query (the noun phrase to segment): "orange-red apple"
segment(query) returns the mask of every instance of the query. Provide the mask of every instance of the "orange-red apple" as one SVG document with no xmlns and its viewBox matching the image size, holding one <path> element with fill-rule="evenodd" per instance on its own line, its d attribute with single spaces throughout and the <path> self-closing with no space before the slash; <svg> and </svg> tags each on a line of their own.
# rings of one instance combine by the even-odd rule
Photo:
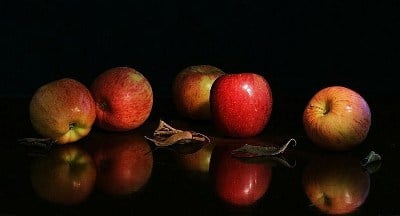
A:
<svg viewBox="0 0 400 216">
<path fill-rule="evenodd" d="M 153 104 L 153 93 L 151 85 L 147 79 L 143 74 L 132 68 L 128 67 L 115 67 L 105 71 L 97 76 L 91 84 L 91 91 L 96 104 L 96 112 L 97 116 L 96 121 L 97 126 L 103 129 L 111 131 L 126 131 L 134 129 L 142 125 L 148 118 L 151 112 Z"/>
<path fill-rule="evenodd" d="M 211 87 L 215 80 L 220 76 L 224 74 L 222 70 L 214 66 L 208 65 L 197 65 L 191 66 L 185 68 L 177 74 L 174 80 L 172 88 L 173 95 L 172 96 L 175 106 L 177 110 L 182 116 L 187 117 L 191 119 L 198 120 L 209 120 L 211 116 L 210 112 L 210 108 L 209 99 Z"/>
<path fill-rule="evenodd" d="M 362 168 L 360 161 L 353 157 L 346 155 L 321 155 L 321 156 L 313 159 L 306 167 L 303 174 L 303 187 L 306 194 L 312 204 L 322 212 L 328 214 L 342 214 L 354 212 L 358 208 L 364 203 L 369 193 L 370 183 L 370 178 L 368 173 Z"/>
<path fill-rule="evenodd" d="M 90 132 L 96 117 L 95 104 L 89 89 L 83 84 L 75 79 L 67 78 L 63 78 L 45 84 L 38 88 L 31 99 L 29 109 L 31 122 L 35 130 L 41 135 L 47 138 L 51 138 L 55 140 L 60 144 L 64 144 L 76 141 L 84 137 Z"/>
<path fill-rule="evenodd" d="M 371 123 L 371 114 L 369 106 L 365 99 L 360 94 L 349 88 L 341 86 L 331 86 L 322 89 L 315 94 L 310 100 L 305 108 L 303 116 L 303 125 L 308 136 L 311 141 L 321 147 L 332 150 L 347 150 L 352 148 L 364 141 L 368 134 Z"/>
<path fill-rule="evenodd" d="M 125 195 L 139 192 L 146 184 L 151 177 L 153 165 L 153 157 L 150 146 L 142 134 L 135 131 L 134 133 L 130 132 L 113 132 L 109 133 L 103 132 L 93 133 L 88 141 L 86 145 L 94 160 L 97 168 L 97 185 L 100 190 L 111 195 Z"/>
<path fill-rule="evenodd" d="M 77 204 L 81 203 L 87 199 L 93 191 L 96 179 L 96 168 L 94 163 L 90 154 L 76 144 L 72 144 L 68 145 L 60 145 L 50 151 L 47 155 L 34 158 L 31 163 L 30 172 L 32 187 L 38 196 L 50 202 L 68 205 Z"/>
</svg>

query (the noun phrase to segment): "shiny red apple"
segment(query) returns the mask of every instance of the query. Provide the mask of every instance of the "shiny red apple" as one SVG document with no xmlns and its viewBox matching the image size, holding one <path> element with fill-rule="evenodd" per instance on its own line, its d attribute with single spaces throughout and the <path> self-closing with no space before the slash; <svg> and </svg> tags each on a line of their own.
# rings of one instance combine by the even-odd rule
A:
<svg viewBox="0 0 400 216">
<path fill-rule="evenodd" d="M 344 214 L 356 211 L 365 201 L 369 193 L 370 185 L 370 178 L 368 173 L 362 168 L 360 161 L 353 157 L 346 155 L 321 155 L 310 162 L 306 167 L 303 174 L 303 187 L 306 194 L 312 204 L 318 209 L 324 213 L 329 214 Z"/>
<path fill-rule="evenodd" d="M 254 73 L 239 73 L 237 74 L 227 74 L 219 77 L 214 83 L 211 89 L 210 98 L 210 105 L 213 121 L 219 131 L 221 131 L 225 136 L 234 137 L 250 137 L 259 134 L 265 127 L 269 121 L 271 115 L 273 102 L 272 94 L 270 86 L 266 79 L 262 76 Z"/>
<path fill-rule="evenodd" d="M 231 141 L 227 140 L 216 143 L 213 151 L 211 155 L 209 172 L 216 195 L 225 203 L 231 206 L 246 207 L 256 204 L 266 193 L 269 187 L 272 175 L 272 169 L 269 163 L 253 163 L 241 161 L 239 158 L 236 158 L 231 155 L 231 151 L 242 146 L 244 142 Z"/>
<path fill-rule="evenodd" d="M 91 130 L 96 118 L 95 104 L 89 89 L 83 84 L 75 79 L 67 78 L 63 78 L 45 84 L 38 88 L 32 97 L 29 106 L 30 119 L 33 127 L 39 134 L 47 138 L 51 138 L 57 141 L 58 144 L 64 144 L 77 141 L 86 136 Z"/>
<path fill-rule="evenodd" d="M 367 137 L 371 123 L 371 112 L 368 104 L 366 101 L 360 94 L 353 90 L 342 86 L 331 86 L 322 89 L 315 94 L 310 100 L 305 108 L 303 116 L 303 122 L 304 128 L 310 140 L 314 143 L 321 147 L 332 150 L 347 150 L 352 148 L 363 142 Z"/>
<path fill-rule="evenodd" d="M 224 74 L 222 70 L 214 66 L 208 65 L 196 65 L 194 66 L 190 66 L 185 68 L 177 74 L 174 80 L 172 87 L 172 91 L 173 93 L 172 98 L 174 102 L 176 109 L 181 116 L 187 117 L 194 120 L 208 120 L 211 118 L 210 109 L 209 99 L 211 87 L 214 81 L 220 76 Z"/>
<path fill-rule="evenodd" d="M 153 104 L 153 93 L 151 85 L 147 79 L 143 74 L 132 68 L 128 67 L 116 67 L 107 70 L 96 77 L 91 85 L 91 91 L 96 104 L 96 112 L 97 116 L 96 121 L 96 125 L 100 128 L 111 131 L 127 131 L 140 127 L 147 119 L 151 112 Z"/>
<path fill-rule="evenodd" d="M 90 137 L 90 139 L 86 145 L 94 160 L 97 168 L 97 185 L 100 190 L 111 195 L 126 195 L 141 191 L 151 177 L 153 165 L 153 157 L 150 146 L 142 133 L 136 132 L 112 132 L 108 133 L 102 132 L 93 133 Z"/>
<path fill-rule="evenodd" d="M 38 196 L 48 201 L 53 203 L 69 205 L 82 203 L 84 201 L 88 198 L 94 189 L 96 178 L 96 167 L 89 153 L 79 146 L 75 144 L 71 144 L 69 145 L 57 146 L 55 149 L 51 150 L 49 154 L 44 156 L 35 157 L 31 163 L 30 172 L 32 187 Z"/>
</svg>

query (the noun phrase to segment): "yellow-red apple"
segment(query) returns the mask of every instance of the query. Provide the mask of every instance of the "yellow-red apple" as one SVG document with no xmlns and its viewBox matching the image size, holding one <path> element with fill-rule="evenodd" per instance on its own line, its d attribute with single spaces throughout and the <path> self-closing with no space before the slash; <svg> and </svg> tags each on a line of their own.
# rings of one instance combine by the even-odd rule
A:
<svg viewBox="0 0 400 216">
<path fill-rule="evenodd" d="M 32 160 L 30 170 L 31 182 L 34 190 L 39 197 L 53 203 L 69 205 L 81 203 L 87 199 L 93 191 L 96 180 L 96 167 L 89 153 L 79 146 L 75 144 L 57 146 L 48 153 L 48 155 L 36 157 Z"/>
<path fill-rule="evenodd" d="M 205 143 L 201 148 L 194 152 L 189 154 L 179 154 L 178 160 L 179 159 L 181 165 L 187 170 L 192 172 L 207 173 L 208 173 L 209 169 L 211 154 L 215 145 L 215 142 Z"/>
<path fill-rule="evenodd" d="M 45 84 L 38 88 L 32 97 L 29 105 L 30 117 L 31 122 L 35 130 L 41 135 L 47 138 L 51 138 L 55 140 L 60 144 L 64 144 L 76 141 L 86 136 L 91 130 L 96 117 L 95 104 L 92 96 L 88 88 L 83 84 L 75 79 L 67 78 L 63 78 Z"/>
<path fill-rule="evenodd" d="M 115 67 L 105 71 L 97 76 L 91 84 L 91 91 L 96 104 L 96 112 L 97 116 L 96 121 L 97 126 L 103 129 L 111 131 L 126 131 L 134 129 L 142 125 L 148 118 L 151 112 L 153 104 L 153 93 L 151 85 L 147 79 L 143 74 L 132 68 L 128 67 Z"/>
<path fill-rule="evenodd" d="M 187 117 L 191 119 L 198 120 L 209 120 L 211 116 L 210 112 L 210 108 L 209 99 L 211 87 L 214 82 L 217 78 L 225 73 L 220 69 L 214 66 L 208 65 L 197 65 L 191 66 L 185 68 L 177 74 L 174 80 L 172 88 L 173 93 L 172 98 L 175 104 L 176 109 L 182 116 Z"/>
<path fill-rule="evenodd" d="M 332 150 L 347 150 L 352 148 L 364 141 L 368 134 L 371 123 L 371 112 L 368 104 L 364 98 L 358 93 L 351 89 L 341 86 L 331 86 L 322 89 L 315 94 L 310 100 L 305 108 L 303 116 L 303 125 L 308 136 L 311 141 L 321 147 Z"/>
</svg>

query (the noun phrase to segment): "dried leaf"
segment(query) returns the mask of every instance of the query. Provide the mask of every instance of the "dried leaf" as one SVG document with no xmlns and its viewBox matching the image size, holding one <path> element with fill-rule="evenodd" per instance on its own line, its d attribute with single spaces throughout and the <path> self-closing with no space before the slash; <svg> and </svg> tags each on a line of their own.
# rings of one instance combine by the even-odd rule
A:
<svg viewBox="0 0 400 216">
<path fill-rule="evenodd" d="M 153 138 L 148 138 L 150 137 L 145 136 L 146 139 L 152 142 L 157 146 L 168 146 L 176 144 L 185 144 L 199 142 L 210 142 L 210 139 L 205 135 L 197 132 L 184 130 L 181 130 L 174 128 L 166 123 L 162 120 L 161 119 L 159 125 L 157 128 L 154 132 L 153 134 Z"/>
<path fill-rule="evenodd" d="M 376 172 L 380 169 L 382 157 L 378 154 L 373 151 L 370 151 L 368 155 L 362 159 L 361 164 L 366 170 L 367 172 L 371 174 Z"/>
<path fill-rule="evenodd" d="M 246 144 L 241 147 L 236 149 L 231 152 L 232 155 L 236 157 L 255 157 L 272 156 L 280 154 L 284 152 L 292 142 L 294 147 L 296 144 L 296 140 L 292 138 L 290 138 L 282 147 L 270 146 L 258 146 Z"/>
<path fill-rule="evenodd" d="M 43 156 L 47 154 L 56 144 L 57 146 L 57 141 L 50 138 L 22 138 L 17 140 L 17 143 L 23 146 L 27 149 L 29 157 L 30 156 Z"/>
</svg>

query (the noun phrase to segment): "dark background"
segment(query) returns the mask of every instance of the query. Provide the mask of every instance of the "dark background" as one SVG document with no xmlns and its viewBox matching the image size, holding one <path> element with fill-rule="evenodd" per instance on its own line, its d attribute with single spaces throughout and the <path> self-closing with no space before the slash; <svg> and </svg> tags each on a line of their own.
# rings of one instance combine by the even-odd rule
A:
<svg viewBox="0 0 400 216">
<path fill-rule="evenodd" d="M 169 92 L 174 75 L 186 66 L 198 64 L 210 64 L 218 67 L 228 73 L 251 71 L 261 74 L 269 81 L 276 96 L 282 93 L 310 95 L 321 88 L 330 85 L 342 85 L 350 87 L 364 95 L 386 93 L 395 94 L 397 82 L 394 76 L 399 69 L 399 23 L 396 19 L 399 12 L 399 1 L 263 1 L 241 0 L 219 1 L 150 0 L 121 2 L 115 1 L 95 1 L 62 0 L 10 1 L 1 2 L 1 50 L 6 55 L 2 59 L 2 75 L 0 96 L 30 96 L 40 85 L 59 78 L 68 77 L 75 78 L 89 85 L 96 75 L 109 68 L 117 66 L 131 66 L 144 74 L 151 81 L 156 96 L 161 96 Z"/>
<path fill-rule="evenodd" d="M 30 1 L 6 0 L 0 2 L 0 49 L 1 55 L 0 102 L 2 126 L 0 152 L 5 160 L 0 165 L 5 176 L 1 178 L 0 210 L 14 212 L 27 212 L 32 209 L 39 211 L 53 210 L 60 214 L 57 207 L 49 206 L 37 199 L 31 188 L 27 171 L 19 168 L 24 165 L 24 155 L 17 155 L 12 147 L 16 139 L 34 134 L 28 115 L 28 99 L 40 85 L 60 78 L 71 77 L 89 85 L 96 76 L 107 69 L 117 66 L 130 66 L 144 74 L 152 84 L 156 99 L 167 101 L 174 76 L 186 66 L 201 64 L 211 64 L 229 73 L 249 71 L 261 74 L 269 81 L 276 102 L 267 133 L 292 136 L 303 135 L 301 113 L 307 100 L 318 90 L 329 85 L 344 85 L 361 93 L 371 104 L 373 121 L 365 150 L 374 149 L 384 157 L 384 163 L 378 174 L 372 177 L 370 197 L 362 212 L 378 215 L 398 214 L 398 156 L 400 152 L 398 133 L 400 119 L 398 82 L 395 76 L 400 70 L 399 28 L 400 0 L 360 1 L 318 0 L 312 1 L 262 0 L 258 1 L 248 0 L 205 1 L 183 0 L 135 0 L 124 2 L 119 1 L 39 0 Z M 114 213 L 115 207 L 131 212 L 139 205 L 139 210 L 148 211 L 175 212 L 181 194 L 191 194 L 184 197 L 181 212 L 187 210 L 191 213 L 219 211 L 213 198 L 197 196 L 208 191 L 183 177 L 169 174 L 172 169 L 165 169 L 156 179 L 145 200 L 133 205 L 129 200 L 123 202 L 117 199 L 108 206 L 110 199 L 93 200 L 76 211 L 92 212 L 97 206 Z M 276 185 L 264 201 L 269 203 L 259 211 L 289 212 L 293 214 L 304 211 L 304 206 L 308 206 L 296 178 L 301 171 L 297 169 L 294 174 L 286 171 L 273 173 Z M 156 203 L 151 202 L 154 194 L 159 195 Z M 282 200 L 288 200 L 286 207 L 280 206 Z M 177 187 L 181 183 L 188 187 Z M 2 97 L 13 97 L 6 100 Z"/>
</svg>

